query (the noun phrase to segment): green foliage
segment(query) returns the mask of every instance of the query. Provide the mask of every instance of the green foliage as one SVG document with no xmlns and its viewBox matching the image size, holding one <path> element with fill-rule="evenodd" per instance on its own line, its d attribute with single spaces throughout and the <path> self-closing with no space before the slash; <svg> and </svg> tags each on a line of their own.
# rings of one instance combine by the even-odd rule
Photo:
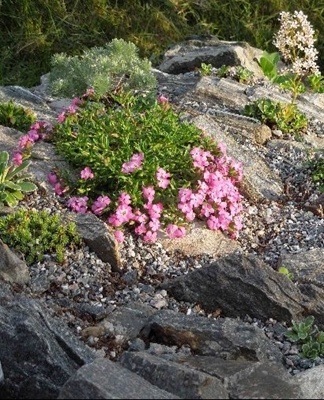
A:
<svg viewBox="0 0 324 400">
<path fill-rule="evenodd" d="M 9 153 L 6 151 L 2 151 L 0 154 L 0 209 L 5 203 L 11 207 L 15 207 L 18 203 L 18 202 L 24 198 L 24 193 L 32 192 L 37 189 L 37 186 L 33 183 L 27 181 L 28 175 L 21 174 L 30 166 L 30 161 L 26 160 L 22 162 L 20 166 L 9 165 Z"/>
<path fill-rule="evenodd" d="M 63 53 L 54 55 L 52 59 L 52 68 L 50 74 L 50 82 L 51 92 L 55 95 L 59 96 L 72 97 L 83 95 L 89 87 L 93 88 L 99 97 L 103 95 L 122 83 L 124 90 L 139 90 L 152 92 L 156 87 L 156 80 L 154 75 L 151 71 L 151 64 L 147 59 L 141 60 L 138 55 L 138 50 L 134 44 L 120 39 L 114 39 L 103 47 L 94 47 L 84 51 L 82 55 L 78 56 L 68 56 Z"/>
<path fill-rule="evenodd" d="M 318 330 L 317 325 L 313 326 L 314 322 L 314 316 L 309 316 L 302 321 L 298 322 L 292 321 L 292 327 L 284 334 L 291 342 L 295 342 L 300 345 L 301 349 L 301 355 L 306 358 L 314 359 L 320 356 L 324 356 L 324 332 Z"/>
<path fill-rule="evenodd" d="M 94 179 L 83 181 L 82 186 L 78 186 L 78 193 L 90 195 L 95 197 L 105 192 L 114 202 L 121 192 L 127 192 L 131 197 L 134 208 L 143 206 L 142 187 L 157 186 L 156 174 L 157 168 L 162 168 L 169 172 L 172 176 L 170 184 L 166 189 L 157 188 L 155 198 L 157 202 L 162 201 L 169 209 L 169 217 L 171 221 L 181 215 L 177 207 L 178 197 L 178 190 L 183 187 L 194 188 L 197 183 L 197 175 L 192 165 L 190 150 L 195 146 L 210 150 L 215 155 L 221 155 L 218 146 L 211 139 L 204 137 L 199 129 L 191 124 L 179 121 L 179 115 L 173 111 L 168 104 L 153 103 L 147 104 L 145 97 L 122 94 L 115 98 L 117 106 L 108 106 L 99 101 L 86 101 L 80 108 L 77 113 L 68 115 L 65 121 L 54 128 L 53 139 L 57 149 L 74 166 L 80 168 L 86 166 L 90 167 L 94 174 Z M 145 153 L 145 158 L 141 168 L 130 174 L 122 173 L 122 165 L 130 160 L 134 153 Z M 163 214 L 168 218 L 167 213 Z"/>
<path fill-rule="evenodd" d="M 123 1 L 107 0 L 91 0 L 87 1 L 73 0 L 45 0 L 41 1 L 29 0 L 3 1 L 0 12 L 0 84 L 17 84 L 29 87 L 37 85 L 41 75 L 49 71 L 51 57 L 56 53 L 63 52 L 70 55 L 76 55 L 85 49 L 95 46 L 102 46 L 114 38 L 120 38 L 135 43 L 140 50 L 141 56 L 151 57 L 152 62 L 159 62 L 162 55 L 169 46 L 182 40 L 189 35 L 204 35 L 213 34 L 224 40 L 244 41 L 258 48 L 266 49 L 270 52 L 275 50 L 272 42 L 274 33 L 277 29 L 279 12 L 286 11 L 303 10 L 309 17 L 318 34 L 317 46 L 320 56 L 320 66 L 324 67 L 324 41 L 323 14 L 324 6 L 322 0 L 292 0 L 288 2 L 284 0 L 271 0 L 266 2 L 262 0 L 213 0 L 204 1 L 184 0 L 127 0 Z"/>
<path fill-rule="evenodd" d="M 57 214 L 50 214 L 45 211 L 37 211 L 20 209 L 14 213 L 0 218 L 0 236 L 2 241 L 12 248 L 23 253 L 28 265 L 44 260 L 44 254 L 54 254 L 59 264 L 64 262 L 65 249 L 73 246 L 80 245 L 81 239 L 78 233 L 74 222 L 68 222 Z"/>
<path fill-rule="evenodd" d="M 281 266 L 280 268 L 279 266 L 278 272 L 282 274 L 283 275 L 287 276 L 289 279 L 293 279 L 293 274 L 289 271 L 287 267 L 283 266 Z"/>
<path fill-rule="evenodd" d="M 312 181 L 319 185 L 319 190 L 324 193 L 324 149 L 320 149 L 316 155 L 309 163 L 311 170 Z"/>
<path fill-rule="evenodd" d="M 238 81 L 238 82 L 246 84 L 252 83 L 253 77 L 254 76 L 253 72 L 242 66 L 230 66 L 222 65 L 217 72 L 217 75 L 222 78 L 230 77 L 231 78 Z"/>
<path fill-rule="evenodd" d="M 0 125 L 11 127 L 23 132 L 29 130 L 30 125 L 36 121 L 36 116 L 32 110 L 16 105 L 13 101 L 11 101 L 4 103 L 0 103 Z"/>
<path fill-rule="evenodd" d="M 203 76 L 208 76 L 212 74 L 212 72 L 213 66 L 211 64 L 201 63 L 201 67 L 199 69 L 200 74 Z"/>
<path fill-rule="evenodd" d="M 324 93 L 324 79 L 323 75 L 320 75 L 312 74 L 308 76 L 307 77 L 306 85 L 314 92 L 319 93 Z"/>
<path fill-rule="evenodd" d="M 285 104 L 280 102 L 276 102 L 269 99 L 259 99 L 247 105 L 246 105 L 243 111 L 244 115 L 250 116 L 258 119 L 272 128 L 276 127 L 284 133 L 291 134 L 300 134 L 307 128 L 308 122 L 307 117 L 297 109 L 297 106 L 293 103 Z"/>
</svg>

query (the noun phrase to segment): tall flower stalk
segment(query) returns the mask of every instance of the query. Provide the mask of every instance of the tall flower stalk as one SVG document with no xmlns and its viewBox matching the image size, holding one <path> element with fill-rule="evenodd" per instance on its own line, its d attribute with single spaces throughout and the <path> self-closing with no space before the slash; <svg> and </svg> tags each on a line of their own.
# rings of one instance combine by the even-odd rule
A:
<svg viewBox="0 0 324 400">
<path fill-rule="evenodd" d="M 281 54 L 283 59 L 287 65 L 286 71 L 293 75 L 289 81 L 289 87 L 293 93 L 292 103 L 295 103 L 297 96 L 303 89 L 302 81 L 304 77 L 312 74 L 316 76 L 320 74 L 316 61 L 318 56 L 318 52 L 314 46 L 315 38 L 315 33 L 306 15 L 301 11 L 296 11 L 292 14 L 288 12 L 282 11 L 279 17 L 280 25 L 280 29 L 274 36 L 274 44 L 278 49 Z"/>
</svg>

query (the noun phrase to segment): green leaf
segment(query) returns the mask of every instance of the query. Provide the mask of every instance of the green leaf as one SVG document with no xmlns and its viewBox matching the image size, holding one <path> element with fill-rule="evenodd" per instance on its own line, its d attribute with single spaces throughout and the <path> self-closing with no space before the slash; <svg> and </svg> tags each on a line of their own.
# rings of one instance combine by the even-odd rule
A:
<svg viewBox="0 0 324 400">
<path fill-rule="evenodd" d="M 16 185 L 18 185 L 21 191 L 26 192 L 31 192 L 37 189 L 37 187 L 34 183 L 28 182 L 20 182 Z"/>
<path fill-rule="evenodd" d="M 20 186 L 11 181 L 5 181 L 4 184 L 4 186 L 13 190 L 20 190 Z"/>
<path fill-rule="evenodd" d="M 21 164 L 10 171 L 7 176 L 7 179 L 10 180 L 16 175 L 27 168 L 28 168 L 29 164 L 30 166 L 31 161 L 27 160 L 26 160 L 21 163 L 23 164 Z"/>
<path fill-rule="evenodd" d="M 311 315 L 309 316 L 303 320 L 303 323 L 305 326 L 310 328 L 313 324 L 315 319 L 314 316 Z"/>
<path fill-rule="evenodd" d="M 0 154 L 0 163 L 5 163 L 7 164 L 9 160 L 9 153 L 6 151 L 1 151 Z"/>
<path fill-rule="evenodd" d="M 5 201 L 8 205 L 9 207 L 13 207 L 17 206 L 18 202 L 16 198 L 10 193 L 6 192 L 5 195 Z"/>
</svg>

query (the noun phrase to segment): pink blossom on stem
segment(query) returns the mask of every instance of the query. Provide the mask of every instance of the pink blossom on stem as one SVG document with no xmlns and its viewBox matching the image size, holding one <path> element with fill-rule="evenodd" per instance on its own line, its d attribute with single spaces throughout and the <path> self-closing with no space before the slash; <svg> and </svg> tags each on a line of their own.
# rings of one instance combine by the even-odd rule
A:
<svg viewBox="0 0 324 400">
<path fill-rule="evenodd" d="M 123 231 L 119 230 L 115 230 L 117 231 L 114 231 L 114 236 L 116 240 L 118 243 L 122 243 L 125 239 L 125 237 Z"/>
<path fill-rule="evenodd" d="M 158 186 L 164 189 L 165 189 L 169 186 L 170 182 L 170 178 L 171 174 L 167 172 L 162 168 L 158 168 L 156 175 L 156 177 L 158 181 Z"/>
<path fill-rule="evenodd" d="M 23 157 L 21 153 L 19 152 L 15 152 L 12 159 L 14 165 L 17 166 L 21 165 L 23 161 Z"/>
<path fill-rule="evenodd" d="M 94 175 L 90 167 L 85 167 L 80 173 L 81 178 L 85 180 L 93 179 L 94 177 Z"/>
<path fill-rule="evenodd" d="M 64 122 L 66 117 L 65 112 L 61 112 L 57 118 L 57 119 L 59 123 L 63 123 Z"/>
<path fill-rule="evenodd" d="M 122 168 L 122 172 L 126 174 L 129 174 L 140 168 L 144 159 L 144 153 L 135 153 L 128 162 L 123 163 Z"/>
<path fill-rule="evenodd" d="M 155 191 L 152 185 L 147 187 L 143 187 L 142 190 L 143 197 L 149 202 L 147 203 L 152 203 L 154 199 Z"/>
<path fill-rule="evenodd" d="M 96 215 L 98 215 L 102 214 L 106 207 L 111 203 L 111 199 L 107 196 L 99 196 L 92 205 L 91 208 L 92 212 Z"/>
<path fill-rule="evenodd" d="M 173 224 L 168 224 L 168 226 L 166 228 L 166 232 L 168 236 L 172 239 L 175 238 L 180 238 L 185 236 L 186 234 L 186 229 L 177 225 Z"/>
<path fill-rule="evenodd" d="M 67 188 L 63 186 L 60 182 L 56 182 L 58 183 L 54 184 L 54 189 L 55 193 L 59 196 L 62 196 L 67 190 Z"/>
<path fill-rule="evenodd" d="M 159 95 L 161 96 L 158 96 L 158 102 L 162 104 L 165 104 L 169 102 L 169 101 L 167 97 L 163 95 Z"/>
<path fill-rule="evenodd" d="M 153 231 L 149 230 L 144 234 L 143 239 L 144 241 L 149 243 L 153 243 L 155 242 L 157 238 L 157 233 L 155 232 L 151 232 Z"/>
<path fill-rule="evenodd" d="M 88 206 L 87 208 L 88 197 L 86 196 L 82 197 L 71 197 L 67 202 L 68 207 L 69 207 L 74 211 L 82 214 L 86 213 Z"/>
<path fill-rule="evenodd" d="M 48 181 L 53 187 L 57 182 L 58 184 L 58 179 L 57 175 L 53 172 L 50 172 L 47 176 Z"/>
</svg>

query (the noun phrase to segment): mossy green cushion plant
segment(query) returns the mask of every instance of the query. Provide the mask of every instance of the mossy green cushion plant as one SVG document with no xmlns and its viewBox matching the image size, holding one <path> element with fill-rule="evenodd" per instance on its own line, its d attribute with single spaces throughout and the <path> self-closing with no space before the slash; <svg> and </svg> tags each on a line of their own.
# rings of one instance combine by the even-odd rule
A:
<svg viewBox="0 0 324 400">
<path fill-rule="evenodd" d="M 27 264 L 30 265 L 34 263 L 43 261 L 45 253 L 54 255 L 59 263 L 63 263 L 65 258 L 65 252 L 67 248 L 73 248 L 81 245 L 81 239 L 78 233 L 74 222 L 68 222 L 58 214 L 50 214 L 45 211 L 40 211 L 20 209 L 16 212 L 0 218 L 0 237 L 2 241 L 10 247 L 23 253 Z"/>
<path fill-rule="evenodd" d="M 101 96 L 122 84 L 123 88 L 127 90 L 138 90 L 152 92 L 156 87 L 156 79 L 151 69 L 151 63 L 146 59 L 141 59 L 138 55 L 138 49 L 133 43 L 124 41 L 123 39 L 114 39 L 102 47 L 95 47 L 85 50 L 81 56 L 68 56 L 64 53 L 56 54 L 52 57 L 52 67 L 50 73 L 50 87 L 53 94 L 58 96 L 69 97 L 80 96 L 84 94 L 89 87 L 93 88 L 98 96 Z"/>
<path fill-rule="evenodd" d="M 31 109 L 16 105 L 12 100 L 8 102 L 0 102 L 0 125 L 8 126 L 9 127 L 14 128 L 22 132 L 26 132 L 29 129 L 30 125 L 36 121 L 36 115 Z"/>
</svg>

